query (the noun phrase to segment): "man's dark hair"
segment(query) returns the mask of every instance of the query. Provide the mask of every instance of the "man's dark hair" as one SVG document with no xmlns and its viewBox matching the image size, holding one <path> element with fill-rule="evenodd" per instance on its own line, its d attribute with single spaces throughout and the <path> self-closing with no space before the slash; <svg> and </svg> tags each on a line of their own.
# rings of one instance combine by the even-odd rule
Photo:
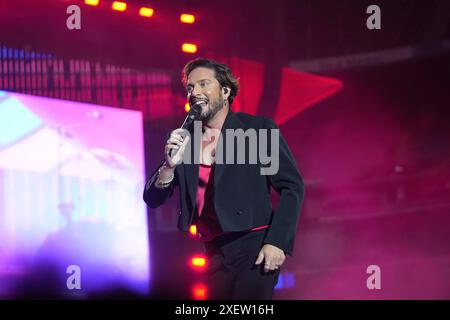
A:
<svg viewBox="0 0 450 320">
<path fill-rule="evenodd" d="M 188 62 L 183 69 L 182 74 L 182 82 L 185 87 L 187 86 L 188 77 L 191 72 L 198 67 L 202 67 L 211 69 L 215 71 L 215 77 L 218 81 L 222 87 L 228 87 L 230 90 L 230 94 L 228 98 L 228 102 L 230 106 L 237 95 L 239 88 L 239 84 L 237 79 L 232 73 L 230 68 L 224 64 L 219 63 L 213 60 L 204 58 L 198 58 Z"/>
</svg>

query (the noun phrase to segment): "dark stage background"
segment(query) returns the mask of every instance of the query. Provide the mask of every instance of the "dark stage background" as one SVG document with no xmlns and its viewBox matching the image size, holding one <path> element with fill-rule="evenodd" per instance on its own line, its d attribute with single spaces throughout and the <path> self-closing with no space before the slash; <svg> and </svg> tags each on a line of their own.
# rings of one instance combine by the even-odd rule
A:
<svg viewBox="0 0 450 320">
<path fill-rule="evenodd" d="M 228 63 L 239 77 L 242 90 L 232 109 L 274 118 L 291 148 L 305 181 L 306 192 L 293 257 L 287 258 L 274 299 L 450 299 L 450 129 L 449 125 L 450 43 L 450 1 L 377 0 L 381 13 L 381 30 L 369 30 L 366 26 L 368 1 L 283 0 L 231 1 L 124 1 L 129 5 L 124 13 L 111 10 L 112 1 L 100 0 L 99 6 L 88 6 L 82 1 L 32 0 L 4 1 L 0 3 L 0 90 L 107 106 L 142 112 L 146 174 L 148 178 L 161 161 L 166 134 L 180 125 L 185 115 L 185 100 L 180 78 L 182 65 L 196 57 L 210 57 Z M 107 297 L 167 299 L 196 299 L 192 287 L 202 275 L 188 265 L 191 257 L 202 251 L 200 244 L 175 229 L 178 212 L 178 192 L 167 204 L 155 210 L 148 210 L 150 258 L 150 292 L 144 295 L 118 288 L 109 288 L 83 298 Z M 81 7 L 81 30 L 68 30 L 66 9 L 71 3 Z M 366 285 L 370 264 L 381 268 L 381 289 L 369 290 Z M 55 294 L 44 285 L 39 290 L 19 292 L 26 297 L 46 297 Z M 136 13 L 141 6 L 150 6 L 155 9 L 153 18 L 143 18 Z M 191 13 L 197 18 L 194 24 L 179 23 L 180 13 Z M 181 52 L 184 42 L 197 44 L 197 53 Z M 0 269 L 0 281 L 11 274 Z"/>
</svg>

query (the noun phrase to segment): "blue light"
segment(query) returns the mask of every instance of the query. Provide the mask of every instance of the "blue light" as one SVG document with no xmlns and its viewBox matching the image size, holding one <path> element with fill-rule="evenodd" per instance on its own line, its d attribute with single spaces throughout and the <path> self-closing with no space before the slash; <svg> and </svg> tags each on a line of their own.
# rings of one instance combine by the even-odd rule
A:
<svg viewBox="0 0 450 320">
<path fill-rule="evenodd" d="M 295 286 L 295 278 L 293 274 L 291 273 L 286 273 L 285 278 L 285 284 L 286 288 L 291 288 Z"/>
<path fill-rule="evenodd" d="M 278 280 L 277 284 L 274 289 L 276 290 L 281 289 L 284 287 L 284 275 L 282 274 L 280 274 Z"/>
<path fill-rule="evenodd" d="M 293 288 L 295 285 L 295 278 L 293 273 L 289 272 L 285 273 L 283 273 L 279 275 L 279 278 L 277 284 L 274 289 L 277 290 L 282 289 Z"/>
<path fill-rule="evenodd" d="M 18 140 L 37 129 L 42 123 L 41 119 L 27 108 L 17 99 L 11 97 L 0 102 L 0 148 L 13 143 Z M 0 97 L 5 95 L 5 92 L 0 91 Z"/>
</svg>

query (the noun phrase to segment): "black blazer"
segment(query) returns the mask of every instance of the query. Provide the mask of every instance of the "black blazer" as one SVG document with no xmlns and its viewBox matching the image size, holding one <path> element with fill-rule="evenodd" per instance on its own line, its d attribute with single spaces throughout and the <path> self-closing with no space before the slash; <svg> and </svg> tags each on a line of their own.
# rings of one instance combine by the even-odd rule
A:
<svg viewBox="0 0 450 320">
<path fill-rule="evenodd" d="M 263 166 L 258 158 L 257 164 L 250 164 L 246 156 L 246 164 L 215 164 L 214 179 L 214 199 L 215 211 L 224 232 L 232 232 L 243 231 L 265 225 L 270 225 L 264 242 L 281 248 L 286 254 L 292 255 L 293 248 L 297 226 L 304 195 L 304 184 L 293 157 L 286 142 L 280 132 L 279 139 L 279 168 L 277 173 L 272 175 L 261 175 L 259 169 Z M 168 188 L 164 189 L 156 188 L 157 170 L 145 185 L 143 197 L 149 208 L 157 208 L 171 196 L 175 187 L 180 186 L 180 203 L 181 209 L 177 227 L 182 231 L 187 231 L 190 225 L 198 215 L 195 202 L 198 183 L 199 164 L 181 164 L 176 167 L 174 180 Z M 227 115 L 222 128 L 222 136 L 224 140 L 218 142 L 226 145 L 225 129 L 278 129 L 277 125 L 270 119 L 243 113 L 235 113 L 230 110 Z M 280 195 L 276 209 L 272 209 L 270 194 L 270 187 L 274 188 Z M 245 150 L 248 156 L 248 143 Z M 237 152 L 235 142 L 235 161 Z M 268 144 L 269 154 L 272 150 Z M 189 147 L 193 150 L 193 142 Z M 266 135 L 270 138 L 270 132 Z M 226 160 L 226 151 L 224 156 Z"/>
</svg>

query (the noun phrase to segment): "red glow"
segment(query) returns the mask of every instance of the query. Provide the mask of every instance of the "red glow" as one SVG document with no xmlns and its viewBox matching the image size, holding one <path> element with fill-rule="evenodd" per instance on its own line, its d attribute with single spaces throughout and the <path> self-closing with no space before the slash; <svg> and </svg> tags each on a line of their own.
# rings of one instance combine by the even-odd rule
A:
<svg viewBox="0 0 450 320">
<path fill-rule="evenodd" d="M 139 13 L 140 16 L 147 17 L 152 17 L 154 13 L 154 10 L 152 8 L 142 7 L 141 6 Z"/>
<path fill-rule="evenodd" d="M 180 21 L 183 23 L 189 24 L 193 24 L 195 21 L 195 16 L 191 14 L 181 14 L 180 17 Z"/>
<path fill-rule="evenodd" d="M 121 11 L 122 12 L 126 10 L 127 6 L 128 5 L 124 2 L 114 1 L 112 4 L 112 9 L 117 11 Z"/>
<path fill-rule="evenodd" d="M 322 101 L 338 92 L 343 88 L 343 84 L 340 80 L 311 74 L 302 72 L 288 68 L 283 68 L 282 73 L 282 82 L 283 84 L 280 89 L 280 94 L 278 103 L 274 117 L 275 122 L 279 125 L 293 118 L 298 114 Z M 292 102 L 292 101 L 296 101 L 294 108 Z M 303 90 L 299 90 L 298 88 L 303 88 Z"/>
<path fill-rule="evenodd" d="M 196 300 L 202 300 L 206 299 L 207 295 L 207 288 L 205 285 L 201 284 L 197 284 L 193 286 L 192 294 L 193 292 L 193 298 Z"/>
<path fill-rule="evenodd" d="M 188 53 L 196 53 L 197 51 L 197 46 L 195 44 L 187 43 L 183 43 L 182 46 L 182 51 Z"/>
<path fill-rule="evenodd" d="M 96 6 L 98 6 L 99 2 L 99 0 L 86 0 L 83 2 L 87 5 Z"/>
<path fill-rule="evenodd" d="M 197 269 L 204 269 L 206 265 L 206 258 L 203 256 L 196 256 L 191 259 L 191 263 L 192 267 L 196 268 Z"/>
</svg>

